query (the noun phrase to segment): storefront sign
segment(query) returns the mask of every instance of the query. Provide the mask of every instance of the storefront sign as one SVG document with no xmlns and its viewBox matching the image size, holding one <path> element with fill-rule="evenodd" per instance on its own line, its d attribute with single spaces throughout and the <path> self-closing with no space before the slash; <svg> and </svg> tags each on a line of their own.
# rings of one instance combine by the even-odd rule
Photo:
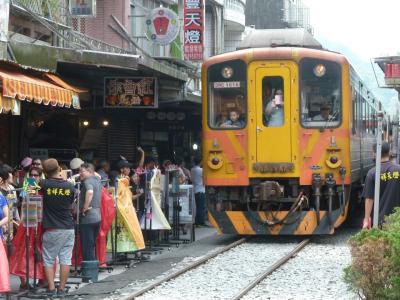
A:
<svg viewBox="0 0 400 300">
<path fill-rule="evenodd" d="M 152 41 L 159 44 L 164 45 L 170 44 L 171 42 L 175 40 L 179 32 L 180 25 L 179 20 L 177 14 L 173 11 L 167 8 L 160 7 L 152 10 L 150 12 L 147 16 L 146 21 L 147 30 L 146 33 L 147 38 Z"/>
<path fill-rule="evenodd" d="M 0 0 L 0 41 L 5 42 L 7 42 L 8 38 L 8 34 L 9 14 L 9 8 L 10 4 L 9 0 Z"/>
<path fill-rule="evenodd" d="M 96 15 L 96 0 L 70 0 L 69 3 L 69 9 L 72 16 L 77 17 L 89 17 L 87 16 L 95 17 Z"/>
<path fill-rule="evenodd" d="M 204 42 L 204 0 L 184 0 L 184 55 L 185 59 L 190 60 L 203 60 Z"/>
<path fill-rule="evenodd" d="M 150 77 L 126 77 L 124 78 L 120 77 L 116 78 L 106 77 L 104 85 L 105 89 L 104 93 L 105 97 L 105 107 L 144 108 L 154 108 L 158 107 L 157 90 L 157 83 L 156 78 Z"/>
</svg>

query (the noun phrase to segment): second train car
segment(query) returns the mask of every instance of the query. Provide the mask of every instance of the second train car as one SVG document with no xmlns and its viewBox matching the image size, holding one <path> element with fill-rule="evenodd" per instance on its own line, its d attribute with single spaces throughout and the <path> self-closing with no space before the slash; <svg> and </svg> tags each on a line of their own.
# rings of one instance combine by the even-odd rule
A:
<svg viewBox="0 0 400 300">
<path fill-rule="evenodd" d="M 377 132 L 376 112 L 382 109 L 381 104 L 366 87 L 344 55 L 322 49 L 312 37 L 296 36 L 299 31 L 287 30 L 261 30 L 249 35 L 244 42 L 244 49 L 212 57 L 204 62 L 202 69 L 203 111 L 203 160 L 204 180 L 207 189 L 209 220 L 222 233 L 246 235 L 301 235 L 330 234 L 346 220 L 351 202 L 359 199 L 360 184 L 369 168 L 374 164 L 372 148 Z M 276 35 L 281 43 L 284 47 L 278 45 Z"/>
</svg>

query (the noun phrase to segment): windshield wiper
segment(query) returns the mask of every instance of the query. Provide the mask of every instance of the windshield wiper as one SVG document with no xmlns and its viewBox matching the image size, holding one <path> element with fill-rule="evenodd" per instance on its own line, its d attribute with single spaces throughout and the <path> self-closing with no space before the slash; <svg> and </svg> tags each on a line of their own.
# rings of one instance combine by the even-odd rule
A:
<svg viewBox="0 0 400 300">
<path fill-rule="evenodd" d="M 328 126 L 330 122 L 334 121 L 334 120 L 338 114 L 338 111 L 335 111 L 328 119 L 325 124 L 323 128 L 322 127 L 321 132 L 325 130 Z"/>
</svg>

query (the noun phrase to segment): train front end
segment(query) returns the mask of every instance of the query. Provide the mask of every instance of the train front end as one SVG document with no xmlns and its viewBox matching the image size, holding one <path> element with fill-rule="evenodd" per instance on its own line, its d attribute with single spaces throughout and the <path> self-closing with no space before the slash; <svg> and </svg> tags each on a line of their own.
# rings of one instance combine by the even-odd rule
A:
<svg viewBox="0 0 400 300">
<path fill-rule="evenodd" d="M 295 48 L 262 48 L 238 51 L 214 57 L 203 64 L 203 161 L 204 179 L 207 190 L 209 220 L 221 233 L 247 235 L 298 235 L 331 234 L 346 218 L 350 193 L 350 113 L 351 109 L 348 62 L 340 55 L 326 51 Z"/>
</svg>

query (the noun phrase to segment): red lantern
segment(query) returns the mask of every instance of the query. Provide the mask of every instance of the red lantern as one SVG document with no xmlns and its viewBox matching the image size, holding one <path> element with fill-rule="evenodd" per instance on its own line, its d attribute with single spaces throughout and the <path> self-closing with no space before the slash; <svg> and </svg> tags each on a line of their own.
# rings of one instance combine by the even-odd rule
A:
<svg viewBox="0 0 400 300">
<path fill-rule="evenodd" d="M 162 16 L 154 19 L 153 22 L 156 32 L 157 35 L 164 35 L 168 32 L 167 31 L 169 24 L 169 19 L 163 16 Z"/>
</svg>

